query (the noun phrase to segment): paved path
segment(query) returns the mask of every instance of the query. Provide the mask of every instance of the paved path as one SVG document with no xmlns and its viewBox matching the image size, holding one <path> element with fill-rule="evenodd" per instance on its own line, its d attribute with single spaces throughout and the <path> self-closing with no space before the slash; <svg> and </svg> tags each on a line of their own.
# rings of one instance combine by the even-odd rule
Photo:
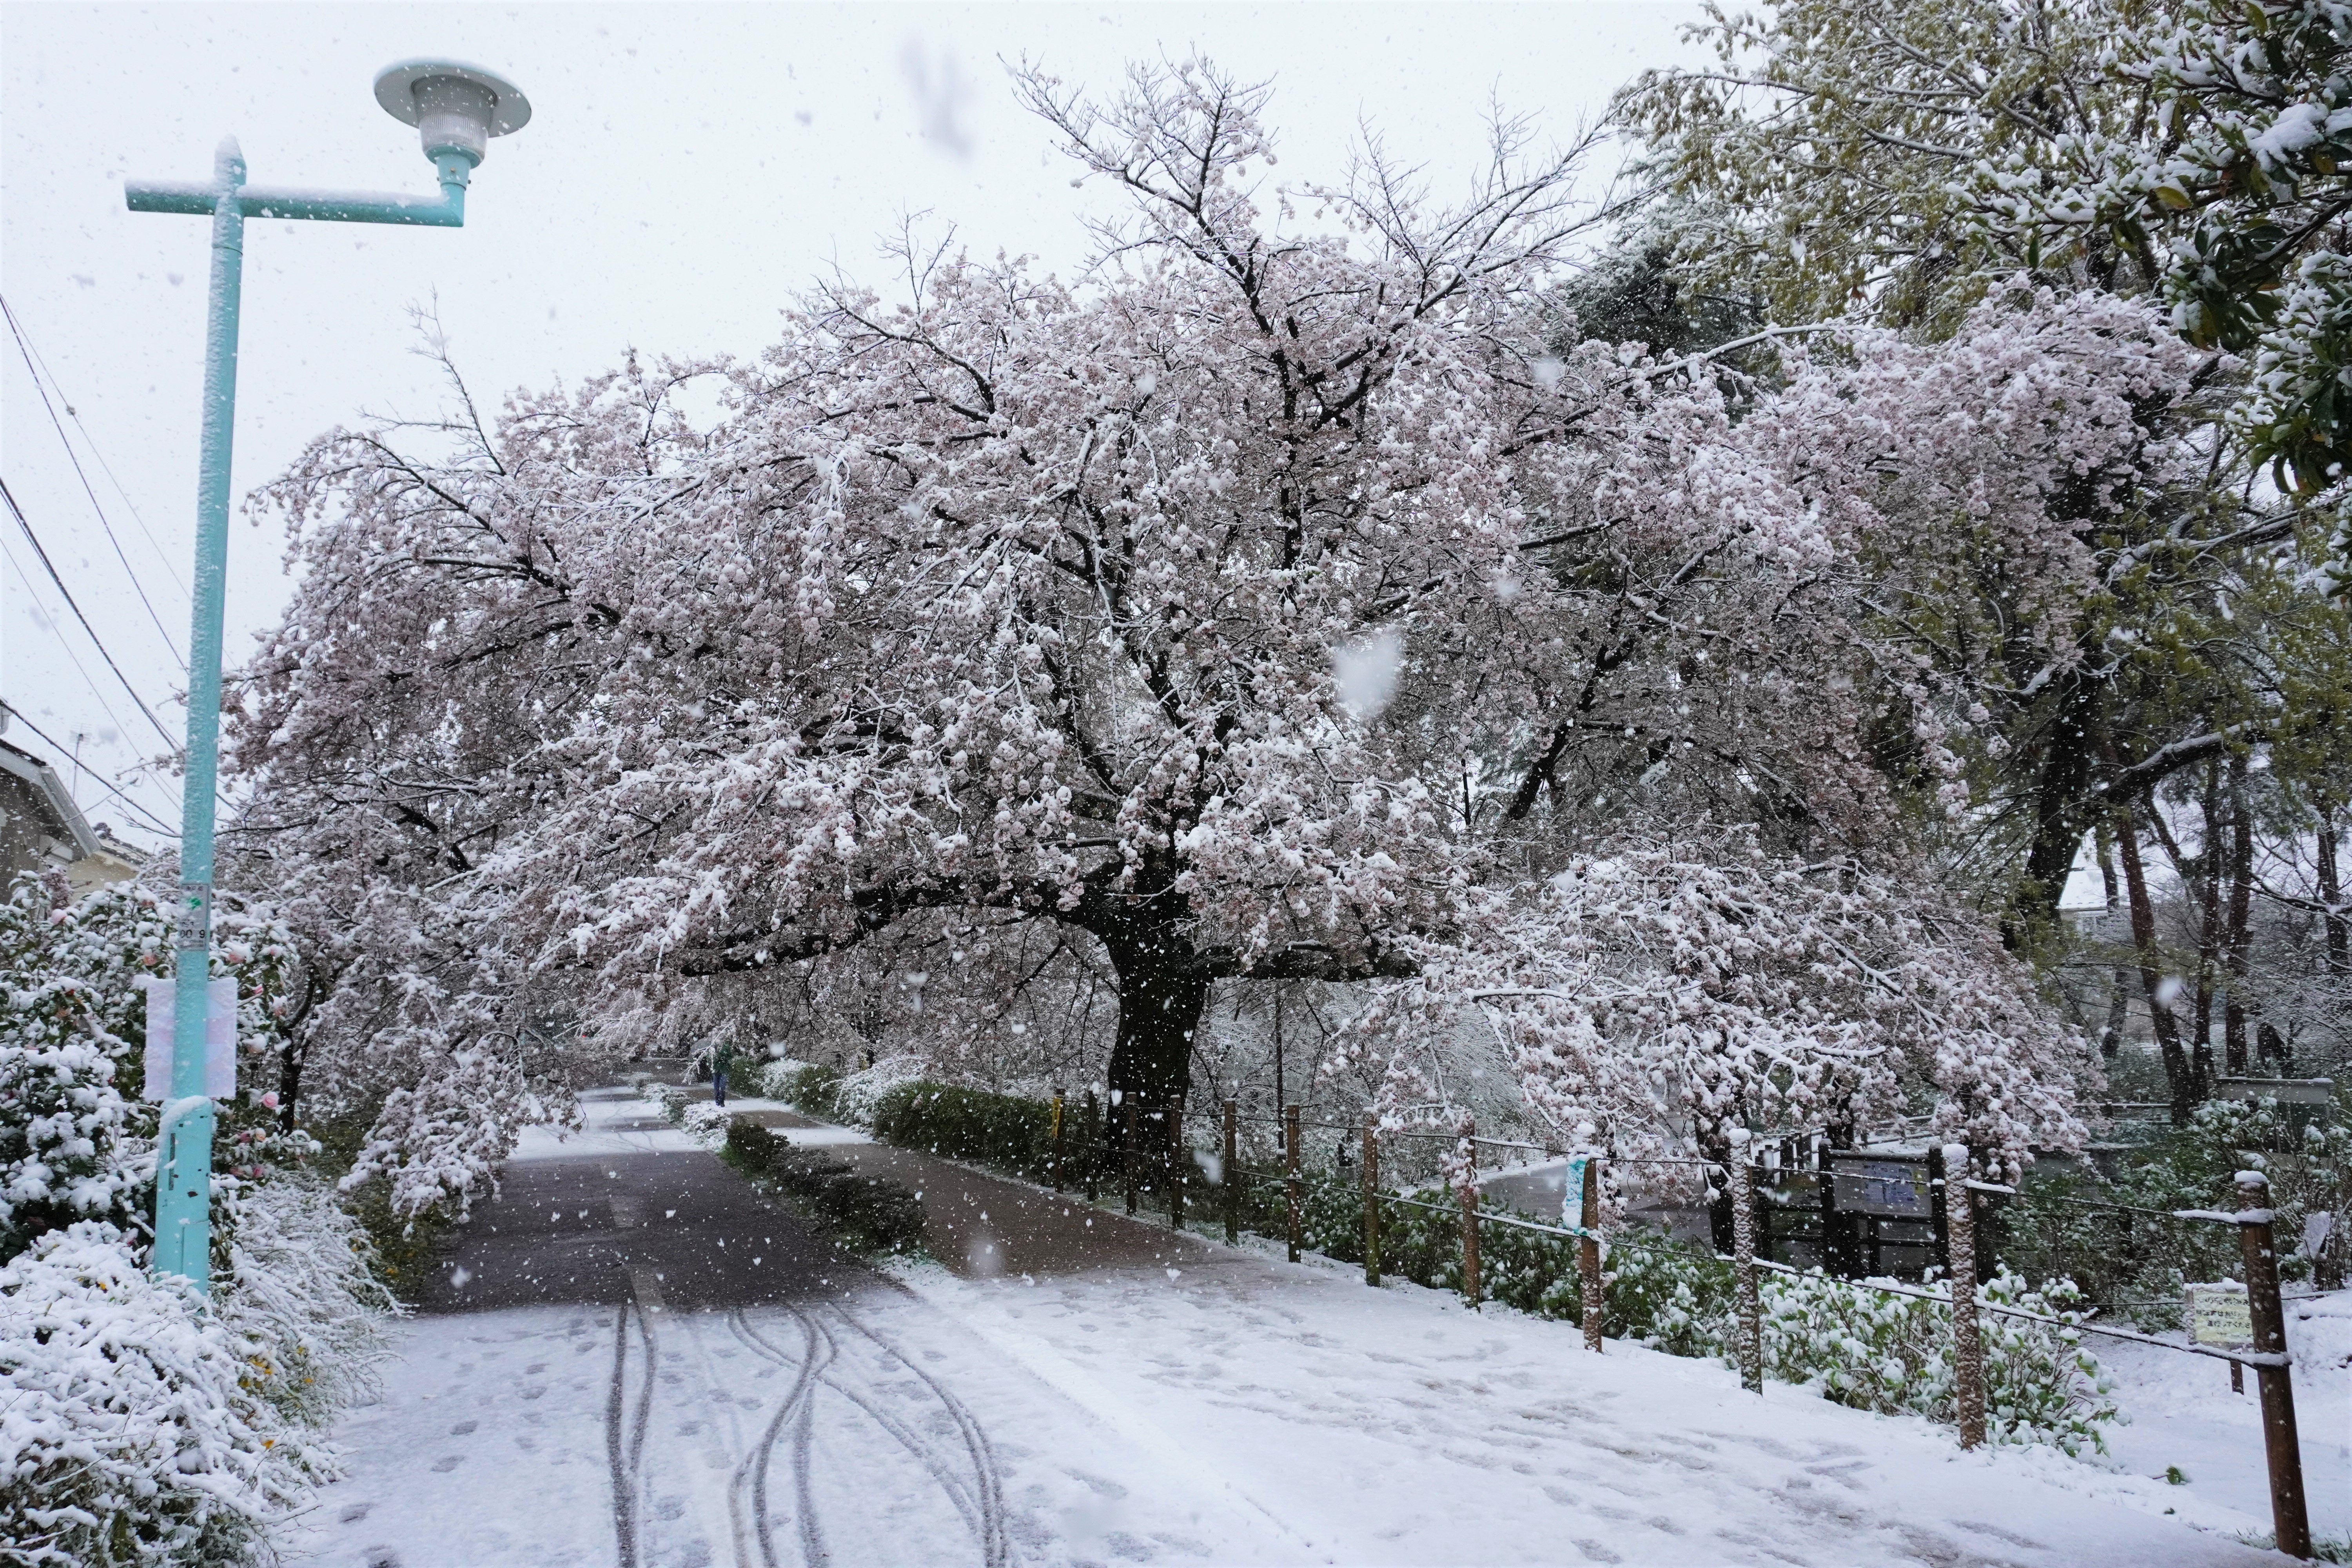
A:
<svg viewBox="0 0 2352 1568">
<path fill-rule="evenodd" d="M 382 1399 L 344 1424 L 352 1476 L 329 1489 L 291 1560 L 329 1568 L 714 1568 L 1224 1563 L 1772 1563 L 1861 1568 L 1898 1562 L 2038 1568 L 2254 1563 L 2255 1554 L 2152 1515 L 2172 1494 L 2012 1454 L 1961 1459 L 1944 1432 L 1840 1410 L 1795 1388 L 1744 1396 L 1725 1369 L 1618 1346 L 1590 1358 L 1559 1326 L 1502 1314 L 1482 1319 L 1433 1291 L 1364 1289 L 1355 1271 L 1284 1265 L 814 1124 L 756 1102 L 746 1110 L 921 1190 L 933 1247 L 958 1271 L 915 1269 L 909 1289 L 833 1250 L 635 1100 L 618 1090 L 589 1096 L 586 1134 L 529 1136 L 404 1335 Z"/>
<path fill-rule="evenodd" d="M 1024 1468 L 1018 1499 L 1008 1502 L 1005 1456 L 993 1433 L 1088 1430 L 1094 1419 L 940 1312 L 812 1233 L 626 1091 L 587 1095 L 588 1131 L 567 1139 L 531 1133 L 432 1282 L 378 1404 L 357 1413 L 338 1436 L 353 1456 L 352 1478 L 328 1489 L 297 1551 L 331 1568 L 466 1568 L 616 1563 L 622 1568 L 781 1568 L 784 1563 L 913 1564 L 1148 1558 L 1185 1542 L 1198 1505 L 1138 1498 L 1110 1514 L 1103 1500 L 1150 1485 L 1133 1458 Z M 933 1179 L 925 1196 L 942 1251 L 983 1274 L 999 1256 L 1042 1267 L 1045 1204 L 1034 1191 L 868 1144 L 845 1151 L 856 1163 L 911 1179 L 961 1177 L 953 1193 Z M 1055 1256 L 1100 1264 L 1157 1265 L 1180 1247 L 1197 1268 L 1209 1248 L 1104 1214 L 1101 1246 L 1062 1244 Z"/>
</svg>

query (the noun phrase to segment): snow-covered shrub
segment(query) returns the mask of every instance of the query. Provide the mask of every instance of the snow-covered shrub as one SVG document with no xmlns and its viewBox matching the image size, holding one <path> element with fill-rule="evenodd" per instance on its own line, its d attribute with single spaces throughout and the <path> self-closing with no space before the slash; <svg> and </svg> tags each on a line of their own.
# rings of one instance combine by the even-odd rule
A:
<svg viewBox="0 0 2352 1568">
<path fill-rule="evenodd" d="M 659 1114 L 673 1121 L 679 1121 L 690 1098 L 681 1086 L 662 1082 L 648 1082 L 642 1089 L 641 1098 Z"/>
<path fill-rule="evenodd" d="M 766 1063 L 755 1070 L 750 1083 L 756 1094 L 792 1104 L 812 1114 L 824 1116 L 831 1106 L 830 1092 L 841 1082 L 841 1069 L 788 1058 Z"/>
<path fill-rule="evenodd" d="M 289 1421 L 322 1430 L 345 1410 L 376 1394 L 374 1368 L 389 1354 L 385 1321 L 404 1310 L 379 1276 L 366 1232 L 319 1183 L 289 1177 L 256 1185 L 237 1194 L 228 1244 L 229 1269 L 215 1284 L 215 1307 L 220 1321 L 238 1342 L 249 1384 Z"/>
<path fill-rule="evenodd" d="M 157 1108 L 140 1100 L 147 1005 L 142 980 L 171 971 L 170 910 L 153 889 L 132 884 L 105 888 L 71 902 L 61 881 L 19 878 L 0 902 L 0 984 L 7 996 L 0 1016 L 0 1261 L 16 1255 L 44 1231 L 79 1220 L 98 1220 L 128 1231 L 148 1206 Z M 247 1074 L 268 1057 L 293 959 L 282 928 L 268 915 L 224 900 L 212 975 L 238 981 L 240 1071 Z M 247 1100 L 221 1102 L 215 1139 L 215 1171 L 257 1175 L 265 1166 L 297 1162 L 314 1148 L 308 1139 L 284 1135 L 271 1110 Z"/>
<path fill-rule="evenodd" d="M 883 1098 L 900 1085 L 922 1079 L 925 1066 L 919 1058 L 909 1056 L 887 1057 L 864 1069 L 844 1075 L 825 1096 L 832 1111 L 827 1119 L 859 1127 L 872 1127 Z"/>
<path fill-rule="evenodd" d="M 207 1315 L 184 1283 L 150 1278 L 111 1226 L 84 1220 L 46 1233 L 0 1270 L 0 1538 L 12 1563 L 58 1568 L 152 1563 L 238 1564 L 263 1554 L 267 1526 L 305 1500 L 331 1458 L 261 1392 L 243 1340 L 220 1315 Z"/>
<path fill-rule="evenodd" d="M 713 1147 L 724 1140 L 733 1118 L 727 1110 L 711 1102 L 700 1102 L 686 1107 L 678 1120 L 688 1135 Z"/>
<path fill-rule="evenodd" d="M 1798 1276 L 1772 1274 L 1762 1284 L 1763 1333 L 1767 1374 L 1781 1381 L 1811 1384 L 1833 1402 L 1884 1413 L 1908 1413 L 1948 1423 L 1955 1420 L 1948 1284 L 1933 1281 L 1924 1289 L 1943 1300 L 1893 1294 L 1813 1272 Z M 2075 1331 L 1983 1310 L 1978 1315 L 1985 1349 L 1989 1439 L 2002 1443 L 2048 1443 L 2073 1456 L 2089 1448 L 2105 1451 L 2104 1426 L 2116 1417 L 2111 1382 Z M 2075 1300 L 2072 1284 L 2062 1281 L 2035 1291 L 2021 1277 L 2004 1270 L 1979 1289 L 1982 1302 L 2066 1318 Z M 1727 1318 L 1721 1343 L 1729 1345 Z"/>
</svg>

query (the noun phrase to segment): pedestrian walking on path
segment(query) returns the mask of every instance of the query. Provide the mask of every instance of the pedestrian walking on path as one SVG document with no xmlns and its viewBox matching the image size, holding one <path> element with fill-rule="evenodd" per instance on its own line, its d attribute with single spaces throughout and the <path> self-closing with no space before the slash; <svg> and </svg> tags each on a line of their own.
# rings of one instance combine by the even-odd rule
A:
<svg viewBox="0 0 2352 1568">
<path fill-rule="evenodd" d="M 714 1105 L 723 1108 L 726 1102 L 728 1078 L 733 1061 L 734 1052 L 731 1041 L 722 1037 L 716 1046 L 712 1061 Z"/>
</svg>

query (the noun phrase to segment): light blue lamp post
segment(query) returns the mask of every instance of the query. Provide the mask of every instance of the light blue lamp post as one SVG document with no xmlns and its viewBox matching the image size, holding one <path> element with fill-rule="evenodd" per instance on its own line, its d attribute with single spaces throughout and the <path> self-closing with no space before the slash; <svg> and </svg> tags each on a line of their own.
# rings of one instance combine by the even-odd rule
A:
<svg viewBox="0 0 2352 1568">
<path fill-rule="evenodd" d="M 420 60 L 388 67 L 375 80 L 375 98 L 389 113 L 419 129 L 424 153 L 436 169 L 441 193 L 437 200 L 398 194 L 310 192 L 245 184 L 246 165 L 234 137 L 220 143 L 213 181 L 204 184 L 128 183 L 124 190 L 131 211 L 210 216 L 212 246 L 193 605 L 181 858 L 182 898 L 176 929 L 173 1058 L 158 1154 L 154 1268 L 209 1289 L 209 1180 L 215 1110 L 205 1093 L 205 1026 L 213 896 L 215 780 L 231 455 L 238 339 L 244 220 L 248 216 L 459 227 L 471 172 L 486 153 L 488 138 L 521 129 L 531 110 L 521 92 L 495 73 L 452 62 Z"/>
</svg>

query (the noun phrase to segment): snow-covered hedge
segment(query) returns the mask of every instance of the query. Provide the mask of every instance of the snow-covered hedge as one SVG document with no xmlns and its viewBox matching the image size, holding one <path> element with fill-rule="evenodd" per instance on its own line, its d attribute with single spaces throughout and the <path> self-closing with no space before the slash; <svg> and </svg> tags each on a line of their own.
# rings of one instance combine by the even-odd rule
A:
<svg viewBox="0 0 2352 1568">
<path fill-rule="evenodd" d="M 226 1270 L 208 1305 L 177 1279 L 150 1276 L 130 1237 L 99 1221 L 48 1230 L 0 1270 L 0 1562 L 34 1568 L 131 1563 L 234 1564 L 273 1560 L 271 1529 L 312 1501 L 314 1486 L 339 1474 L 339 1456 L 322 1435 L 350 1405 L 371 1389 L 394 1302 L 371 1273 L 364 1236 L 318 1185 L 289 1180 L 241 1194 Z"/>
<path fill-rule="evenodd" d="M 320 1458 L 250 1380 L 238 1337 L 176 1280 L 151 1279 L 111 1227 L 86 1220 L 47 1234 L 0 1271 L 0 1535 L 13 1562 L 60 1567 L 151 1562 L 237 1563 L 257 1555 L 268 1523 L 304 1500 Z"/>
<path fill-rule="evenodd" d="M 1949 1425 L 1955 1418 L 1949 1351 L 1952 1331 L 1947 1286 L 1934 1281 L 1923 1288 L 1938 1300 L 1893 1294 L 1817 1273 L 1796 1276 L 1768 1274 L 1761 1283 L 1766 1373 L 1775 1380 L 1811 1387 L 1833 1402 L 1887 1414 L 1910 1414 Z M 2048 1444 L 2070 1454 L 2104 1449 L 2104 1427 L 2116 1417 L 2111 1382 L 2075 1331 L 1986 1312 L 1979 1317 L 1986 1350 L 1989 1435 L 1996 1443 Z M 1678 1245 L 1630 1237 L 1610 1251 L 1604 1287 L 1604 1331 L 1675 1354 L 1731 1362 L 1732 1272 L 1728 1263 Z M 1481 1231 L 1482 1288 L 1488 1300 L 1541 1316 L 1580 1321 L 1583 1297 L 1570 1238 L 1490 1225 Z M 1459 1215 L 1391 1201 L 1382 1205 L 1382 1253 L 1385 1270 L 1436 1289 L 1460 1289 Z M 1308 1183 L 1302 1225 L 1308 1247 L 1342 1261 L 1360 1262 L 1362 1201 L 1355 1182 L 1324 1176 Z M 1981 1300 L 2063 1318 L 2080 1300 L 2070 1281 L 2032 1287 L 2006 1269 L 1981 1288 Z M 1266 1188 L 1253 1216 L 1271 1233 L 1281 1225 L 1278 1189 Z"/>
</svg>

